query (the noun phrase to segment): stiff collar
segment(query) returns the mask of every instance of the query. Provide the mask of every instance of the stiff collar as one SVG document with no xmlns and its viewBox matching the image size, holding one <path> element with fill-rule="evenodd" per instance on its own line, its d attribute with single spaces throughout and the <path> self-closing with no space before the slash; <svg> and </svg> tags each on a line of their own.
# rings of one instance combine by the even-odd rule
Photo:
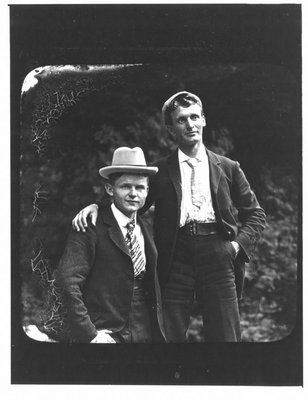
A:
<svg viewBox="0 0 308 400">
<path fill-rule="evenodd" d="M 125 227 L 127 226 L 128 222 L 132 221 L 130 220 L 132 219 L 128 217 L 124 214 L 112 203 L 111 208 L 112 211 L 115 218 L 120 226 Z M 136 224 L 136 215 L 134 218 Z"/>
<path fill-rule="evenodd" d="M 206 146 L 202 145 L 199 150 L 195 158 L 199 161 L 205 161 L 209 158 L 208 157 L 206 153 L 205 147 Z M 188 156 L 178 148 L 178 155 L 179 163 L 182 163 L 187 161 L 188 159 L 193 158 Z"/>
</svg>

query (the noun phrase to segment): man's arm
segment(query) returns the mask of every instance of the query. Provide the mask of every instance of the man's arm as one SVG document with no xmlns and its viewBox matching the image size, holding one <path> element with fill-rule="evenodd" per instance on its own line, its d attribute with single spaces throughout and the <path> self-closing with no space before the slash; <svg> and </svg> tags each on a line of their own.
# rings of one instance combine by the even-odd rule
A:
<svg viewBox="0 0 308 400">
<path fill-rule="evenodd" d="M 241 169 L 238 162 L 236 162 L 233 172 L 233 177 L 232 192 L 231 194 L 234 204 L 238 211 L 238 217 L 241 224 L 238 234 L 235 240 L 240 246 L 240 247 L 244 252 L 246 261 L 249 261 L 254 250 L 256 242 L 260 237 L 265 226 L 266 220 L 265 212 L 260 206 L 246 178 L 244 173 Z"/>
<path fill-rule="evenodd" d="M 93 229 L 89 228 L 85 234 L 78 233 L 73 230 L 70 234 L 64 252 L 58 267 L 55 272 L 55 285 L 62 295 L 64 305 L 67 311 L 67 320 L 71 338 L 76 341 L 81 342 L 90 342 L 96 337 L 97 333 L 95 326 L 90 319 L 88 312 L 83 300 L 82 290 L 88 275 L 93 265 L 95 254 L 95 243 L 96 235 Z"/>
</svg>

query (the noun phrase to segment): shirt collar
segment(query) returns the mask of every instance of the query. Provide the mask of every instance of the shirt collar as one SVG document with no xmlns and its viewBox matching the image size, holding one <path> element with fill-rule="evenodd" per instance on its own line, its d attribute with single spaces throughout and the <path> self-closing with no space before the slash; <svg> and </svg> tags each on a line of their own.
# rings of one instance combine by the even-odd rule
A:
<svg viewBox="0 0 308 400">
<path fill-rule="evenodd" d="M 206 161 L 207 159 L 207 155 L 204 144 L 202 145 L 199 150 L 195 158 L 199 160 L 200 161 Z M 179 147 L 178 150 L 178 155 L 179 163 L 181 163 L 185 162 L 189 159 L 191 158 L 181 151 Z"/>
<path fill-rule="evenodd" d="M 117 221 L 120 226 L 125 227 L 126 227 L 127 223 L 132 219 L 128 217 L 124 214 L 113 204 L 112 202 L 111 207 L 113 214 Z M 135 217 L 135 224 L 136 222 L 136 215 Z"/>
</svg>

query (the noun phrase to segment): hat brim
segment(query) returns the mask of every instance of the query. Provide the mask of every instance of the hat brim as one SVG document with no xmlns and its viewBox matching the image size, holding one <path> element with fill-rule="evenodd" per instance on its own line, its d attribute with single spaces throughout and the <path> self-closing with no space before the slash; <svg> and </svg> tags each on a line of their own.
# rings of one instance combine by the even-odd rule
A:
<svg viewBox="0 0 308 400">
<path fill-rule="evenodd" d="M 153 175 L 157 173 L 159 168 L 155 167 L 137 166 L 126 165 L 128 166 L 124 165 L 122 166 L 109 166 L 99 169 L 99 173 L 103 178 L 108 179 L 111 174 L 116 173 L 124 173 L 135 174 L 133 173 L 140 174 Z"/>
</svg>

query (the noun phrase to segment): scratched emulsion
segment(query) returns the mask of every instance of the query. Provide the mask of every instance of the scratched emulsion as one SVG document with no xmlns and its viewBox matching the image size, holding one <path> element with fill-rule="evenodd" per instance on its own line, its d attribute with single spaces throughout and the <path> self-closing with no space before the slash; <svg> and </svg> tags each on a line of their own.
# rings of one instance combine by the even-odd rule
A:
<svg viewBox="0 0 308 400">
<path fill-rule="evenodd" d="M 23 86 L 23 99 L 24 111 L 28 114 L 25 119 L 29 120 L 31 136 L 30 140 L 35 154 L 39 161 L 38 165 L 48 163 L 47 153 L 48 143 L 51 138 L 52 128 L 61 121 L 61 117 L 66 113 L 84 97 L 99 90 L 103 90 L 121 81 L 123 70 L 128 66 L 113 66 L 75 67 L 71 66 L 53 67 L 41 67 L 31 72 L 31 83 Z M 54 340 L 67 341 L 66 312 L 62 305 L 60 290 L 55 287 L 53 276 L 53 271 L 55 267 L 50 265 L 50 261 L 44 255 L 43 240 L 34 237 L 32 243 L 32 249 L 31 268 L 32 272 L 37 278 L 45 293 L 44 310 L 42 317 L 42 322 L 38 328 Z M 49 199 L 49 193 L 39 180 L 35 185 L 33 197 L 31 223 L 35 224 L 42 215 L 41 201 L 47 203 Z"/>
<path fill-rule="evenodd" d="M 60 121 L 62 115 L 69 108 L 73 106 L 84 96 L 93 92 L 97 89 L 94 84 L 93 79 L 89 78 L 73 79 L 64 74 L 64 76 L 46 77 L 46 84 L 43 77 L 39 82 L 41 90 L 39 94 L 38 99 L 33 110 L 31 127 L 32 143 L 35 153 L 42 159 L 46 152 L 47 146 L 51 128 Z M 66 334 L 65 322 L 66 318 L 66 314 L 61 301 L 61 292 L 54 286 L 53 270 L 48 259 L 44 257 L 43 243 L 39 239 L 40 247 L 34 251 L 34 256 L 31 260 L 31 266 L 32 272 L 36 275 L 46 294 L 45 301 L 45 311 L 42 317 L 43 322 L 39 329 L 48 334 L 52 338 L 58 340 L 65 340 Z M 42 184 L 38 183 L 35 189 L 33 199 L 33 210 L 32 223 L 43 213 L 40 207 L 40 200 L 48 200 L 48 190 L 42 190 Z M 40 76 L 41 78 L 45 71 L 41 71 Z M 38 247 L 33 244 L 33 248 Z M 36 238 L 33 242 L 37 242 Z"/>
<path fill-rule="evenodd" d="M 58 66 L 40 67 L 30 73 L 33 84 L 24 85 L 28 93 L 35 90 L 35 103 L 31 113 L 31 131 L 32 135 L 31 140 L 36 152 L 40 156 L 44 155 L 52 126 L 59 122 L 63 113 L 76 104 L 83 97 L 93 93 L 98 90 L 102 91 L 121 81 L 131 65 L 108 66 Z"/>
<path fill-rule="evenodd" d="M 42 186 L 42 184 L 39 184 L 37 188 L 35 189 L 33 199 L 32 206 L 33 204 L 33 214 L 31 220 L 32 224 L 34 222 L 37 216 L 42 214 L 42 212 L 40 208 L 40 201 L 43 200 L 48 200 L 48 191 L 44 190 L 41 190 Z"/>
<path fill-rule="evenodd" d="M 34 255 L 31 261 L 31 268 L 33 273 L 39 278 L 38 280 L 46 293 L 45 306 L 46 310 L 42 319 L 42 323 L 39 327 L 41 331 L 45 333 L 52 339 L 62 341 L 66 340 L 66 312 L 62 305 L 62 294 L 60 290 L 58 290 L 54 283 L 48 259 L 44 258 L 43 251 L 43 246 L 40 240 L 36 240 L 36 249 L 33 251 Z"/>
<path fill-rule="evenodd" d="M 35 149 L 36 153 L 40 156 L 44 155 L 46 148 L 50 128 L 56 124 L 68 107 L 75 105 L 80 98 L 88 93 L 93 92 L 95 89 L 93 82 L 89 79 L 81 79 L 76 82 L 73 91 L 71 88 L 66 92 L 60 89 L 47 92 L 43 97 L 40 102 L 35 108 L 33 112 L 33 122 L 31 127 L 32 135 L 32 143 Z"/>
</svg>

